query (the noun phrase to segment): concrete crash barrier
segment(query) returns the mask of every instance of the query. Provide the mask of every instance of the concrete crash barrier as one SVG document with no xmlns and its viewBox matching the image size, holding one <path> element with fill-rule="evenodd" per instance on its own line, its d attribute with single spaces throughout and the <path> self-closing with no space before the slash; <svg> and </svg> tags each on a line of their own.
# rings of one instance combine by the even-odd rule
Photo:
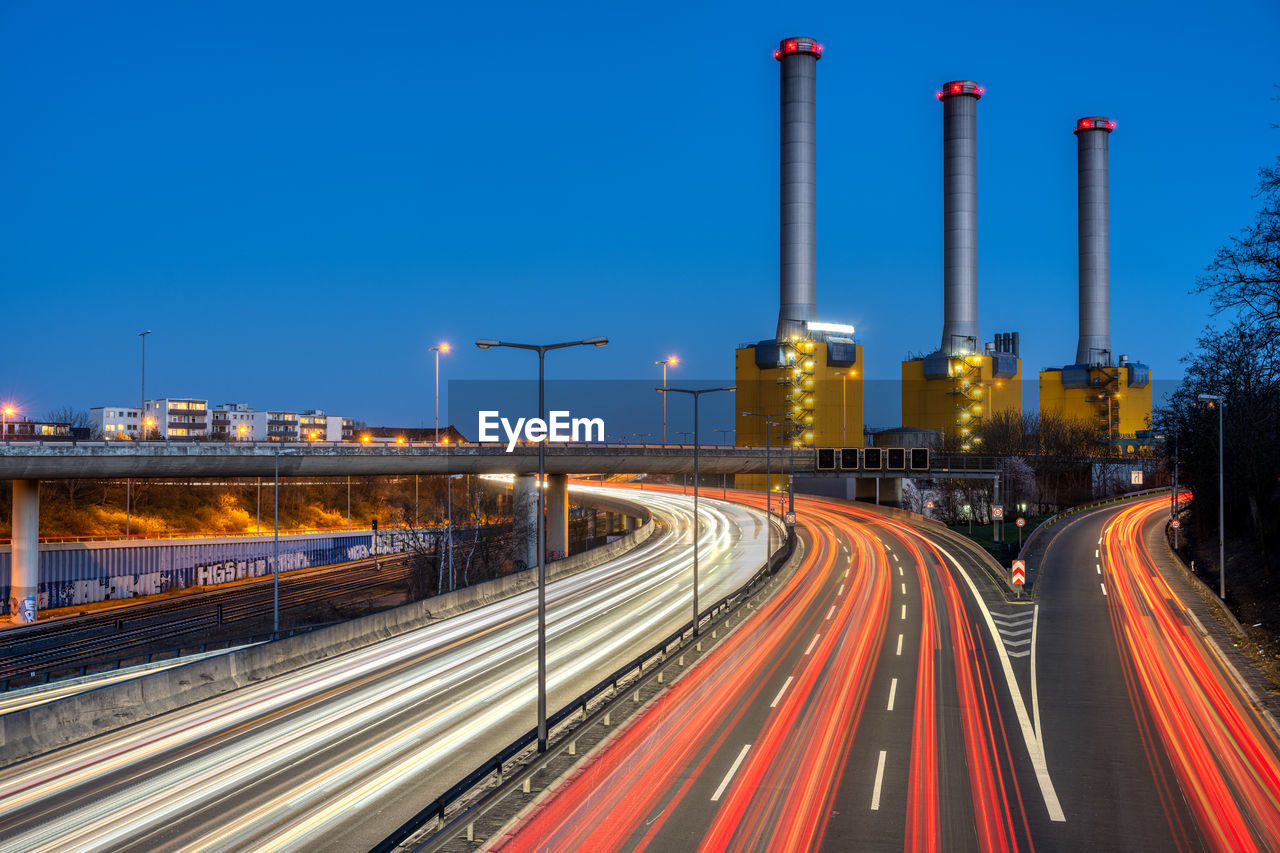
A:
<svg viewBox="0 0 1280 853">
<path fill-rule="evenodd" d="M 0 767 L 9 764 L 288 673 L 320 660 L 336 656 L 536 588 L 536 568 L 288 638 L 205 659 L 73 695 L 52 702 L 0 716 Z M 548 580 L 554 580 L 596 567 L 644 543 L 656 530 L 652 520 L 615 542 L 548 564 Z M 628 512 L 647 516 L 632 504 Z"/>
</svg>

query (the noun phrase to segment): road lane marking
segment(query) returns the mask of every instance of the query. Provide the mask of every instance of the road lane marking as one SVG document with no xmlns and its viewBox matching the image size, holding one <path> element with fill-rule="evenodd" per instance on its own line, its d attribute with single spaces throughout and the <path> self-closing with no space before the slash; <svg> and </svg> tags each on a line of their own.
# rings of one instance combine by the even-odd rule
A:
<svg viewBox="0 0 1280 853">
<path fill-rule="evenodd" d="M 1106 584 L 1100 584 L 1100 586 L 1102 590 L 1103 595 L 1105 596 L 1107 595 L 1107 591 L 1105 585 Z"/>
<path fill-rule="evenodd" d="M 899 565 L 897 568 L 899 575 L 902 576 L 904 575 L 902 567 Z"/>
<path fill-rule="evenodd" d="M 879 810 L 880 802 L 880 796 L 886 757 L 886 751 L 881 750 L 879 756 L 874 785 L 871 806 L 871 810 Z"/>
<path fill-rule="evenodd" d="M 1038 604 L 1033 607 L 1031 644 L 1028 651 L 1031 656 L 1030 667 L 1033 720 L 1034 729 L 1038 740 L 1040 739 L 1040 713 L 1038 703 L 1038 693 L 1036 677 L 1036 659 L 1034 653 L 1036 645 L 1038 621 Z"/>
<path fill-rule="evenodd" d="M 1042 742 L 1038 732 L 1033 728 L 1020 690 L 1016 685 L 1008 653 L 998 638 L 998 632 L 991 613 L 972 578 L 955 557 L 944 546 L 936 545 L 964 580 L 986 621 L 997 651 L 1016 715 L 1050 819 L 1055 822 L 1065 822 L 1065 818 L 1048 770 Z M 1036 695 L 1033 678 L 1033 699 Z M 922 539 L 926 539 L 923 535 L 916 533 Z"/>
<path fill-rule="evenodd" d="M 835 605 L 832 605 L 830 608 L 826 617 L 826 620 L 830 620 L 835 610 Z"/>
<path fill-rule="evenodd" d="M 837 596 L 839 596 L 843 593 L 844 585 L 842 583 L 837 592 Z"/>
<path fill-rule="evenodd" d="M 821 636 L 820 634 L 815 634 L 808 647 L 805 652 L 805 656 L 809 655 Z"/>
<path fill-rule="evenodd" d="M 1096 566 L 1097 574 L 1101 574 L 1100 564 L 1096 564 Z"/>
<path fill-rule="evenodd" d="M 1099 558 L 1100 556 L 1100 554 L 1098 549 L 1095 549 L 1095 558 Z"/>
<path fill-rule="evenodd" d="M 887 711 L 893 711 L 894 707 L 896 691 L 898 680 L 897 678 L 892 678 L 887 707 Z"/>
<path fill-rule="evenodd" d="M 899 562 L 899 559 L 897 555 L 896 554 L 892 554 L 893 558 L 895 562 Z"/>
<path fill-rule="evenodd" d="M 905 620 L 906 616 L 906 604 L 901 605 L 901 612 L 900 619 Z"/>
<path fill-rule="evenodd" d="M 899 634 L 897 642 L 897 646 L 896 655 L 900 656 L 902 652 L 903 638 L 903 634 Z"/>
<path fill-rule="evenodd" d="M 747 744 L 742 749 L 737 758 L 720 784 L 710 799 L 714 802 L 718 801 L 731 781 L 740 766 L 752 744 Z"/>
<path fill-rule="evenodd" d="M 905 596 L 906 592 L 905 583 L 901 583 L 901 591 Z"/>
<path fill-rule="evenodd" d="M 794 676 L 789 676 L 786 680 L 773 701 L 770 705 L 770 708 L 775 708 L 782 698 L 785 692 L 792 683 Z"/>
</svg>

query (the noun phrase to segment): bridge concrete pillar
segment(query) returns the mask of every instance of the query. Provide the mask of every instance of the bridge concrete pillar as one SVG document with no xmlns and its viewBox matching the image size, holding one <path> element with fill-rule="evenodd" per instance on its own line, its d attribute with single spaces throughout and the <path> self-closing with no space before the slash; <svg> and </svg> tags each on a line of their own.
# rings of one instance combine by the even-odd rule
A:
<svg viewBox="0 0 1280 853">
<path fill-rule="evenodd" d="M 589 540 L 594 539 L 597 535 L 597 525 L 599 513 L 593 509 L 587 514 L 587 526 L 586 535 Z"/>
<path fill-rule="evenodd" d="M 22 624 L 36 621 L 38 606 L 38 546 L 39 524 L 39 480 L 12 480 L 12 527 L 10 617 L 14 623 Z"/>
<path fill-rule="evenodd" d="M 896 507 L 901 509 L 902 503 L 902 478 L 886 478 L 881 481 L 879 501 L 881 505 Z"/>
<path fill-rule="evenodd" d="M 623 533 L 631 533 L 634 529 L 634 523 L 635 519 L 629 515 L 623 515 Z"/>
<path fill-rule="evenodd" d="M 516 474 L 513 481 L 512 506 L 513 525 L 515 541 L 515 558 L 523 561 L 527 569 L 537 565 L 537 520 L 538 498 L 535 474 Z"/>
<path fill-rule="evenodd" d="M 875 502 L 877 494 L 876 478 L 860 477 L 856 479 L 854 489 L 854 499 L 860 501 Z"/>
<path fill-rule="evenodd" d="M 616 517 L 614 513 L 610 512 L 605 512 L 605 531 L 607 536 L 614 533 L 616 529 Z"/>
<path fill-rule="evenodd" d="M 569 514 L 568 493 L 568 476 L 564 474 L 548 474 L 546 499 L 547 515 L 547 547 L 549 553 L 554 553 L 560 558 L 568 556 L 569 544 L 568 521 Z"/>
</svg>

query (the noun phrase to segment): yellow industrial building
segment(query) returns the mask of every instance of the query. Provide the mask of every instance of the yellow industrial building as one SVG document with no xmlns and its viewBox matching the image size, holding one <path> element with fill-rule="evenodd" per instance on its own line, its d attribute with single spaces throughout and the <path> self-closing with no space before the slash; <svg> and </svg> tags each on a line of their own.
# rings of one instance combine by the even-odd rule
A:
<svg viewBox="0 0 1280 853">
<path fill-rule="evenodd" d="M 980 426 L 984 419 L 998 411 L 1011 411 L 1020 414 L 1022 409 L 1022 368 L 1020 358 L 1009 352 L 990 352 L 986 354 L 947 355 L 940 352 L 902 362 L 902 426 L 936 430 L 953 439 L 961 450 L 981 450 Z"/>
<path fill-rule="evenodd" d="M 744 414 L 750 412 L 783 415 L 786 423 L 770 425 L 767 443 L 785 453 L 793 444 L 796 448 L 822 446 L 863 446 L 863 394 L 862 347 L 851 339 L 852 327 L 838 328 L 840 333 L 815 332 L 783 342 L 764 341 L 735 350 L 736 404 L 736 445 L 766 445 L 765 418 Z M 740 488 L 764 489 L 765 475 L 739 475 L 735 481 Z M 785 480 L 774 475 L 773 486 L 780 489 Z"/>
<path fill-rule="evenodd" d="M 1100 436 L 1112 444 L 1124 444 L 1123 439 L 1129 439 L 1129 445 L 1136 433 L 1150 429 L 1153 404 L 1153 377 L 1151 369 L 1145 365 L 1127 362 L 1123 357 L 1119 366 L 1078 365 L 1045 370 L 1039 374 L 1039 407 L 1041 412 L 1057 412 L 1069 418 L 1085 420 L 1096 425 Z"/>
</svg>

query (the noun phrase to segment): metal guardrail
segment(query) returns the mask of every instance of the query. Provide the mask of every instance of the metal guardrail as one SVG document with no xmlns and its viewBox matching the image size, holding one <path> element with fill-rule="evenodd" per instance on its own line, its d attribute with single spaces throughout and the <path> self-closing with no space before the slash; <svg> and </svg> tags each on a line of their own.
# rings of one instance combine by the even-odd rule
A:
<svg viewBox="0 0 1280 853">
<path fill-rule="evenodd" d="M 691 621 L 648 650 L 622 666 L 548 717 L 548 732 L 581 713 L 582 721 L 570 738 L 561 738 L 561 745 L 532 758 L 504 783 L 503 772 L 507 762 L 537 742 L 537 728 L 532 729 L 506 746 L 418 812 L 375 846 L 370 853 L 390 853 L 434 819 L 441 824 L 431 838 L 414 848 L 415 852 L 436 850 L 456 833 L 485 815 L 510 793 L 514 786 L 530 778 L 560 752 L 564 740 L 575 741 L 584 731 L 600 723 L 609 724 L 612 706 L 607 702 L 588 715 L 588 705 L 610 691 L 617 698 L 619 684 L 631 677 L 637 679 L 626 688 L 634 692 L 660 673 L 664 664 L 696 642 Z M 705 609 L 699 618 L 700 631 L 704 619 L 712 632 L 731 615 L 730 611 L 757 592 L 794 553 L 796 534 L 791 530 L 785 542 L 745 584 Z M 445 823 L 446 811 L 453 804 L 492 775 L 497 776 L 497 787 Z"/>
<path fill-rule="evenodd" d="M 1060 512 L 1041 522 L 1028 536 L 1018 554 L 1017 559 L 1023 560 L 1030 550 L 1032 544 L 1042 532 L 1068 518 L 1077 514 L 1101 507 L 1135 498 L 1158 493 L 1172 491 L 1169 486 L 1136 491 L 1079 505 Z"/>
</svg>

